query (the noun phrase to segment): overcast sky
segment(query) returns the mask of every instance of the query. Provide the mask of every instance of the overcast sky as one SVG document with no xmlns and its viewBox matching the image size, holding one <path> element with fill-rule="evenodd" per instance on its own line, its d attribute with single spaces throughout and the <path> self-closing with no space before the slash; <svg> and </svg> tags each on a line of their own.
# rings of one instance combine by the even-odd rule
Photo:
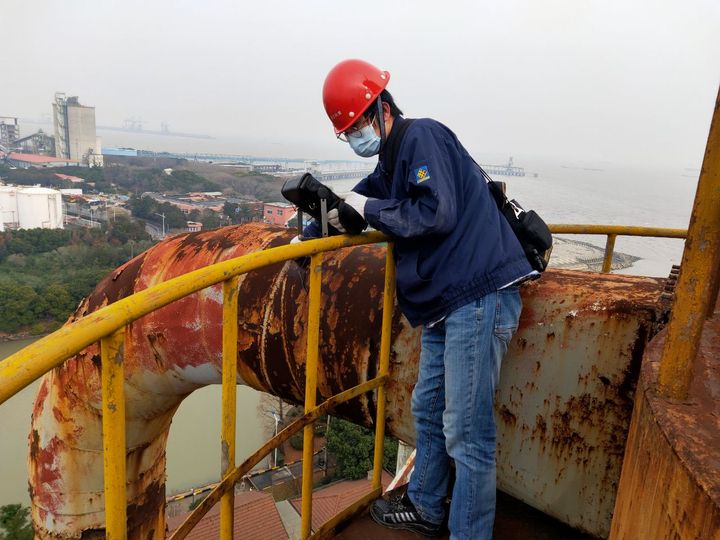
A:
<svg viewBox="0 0 720 540">
<path fill-rule="evenodd" d="M 321 103 L 321 88 L 326 73 L 338 60 L 361 57 L 391 72 L 390 90 L 408 117 L 433 117 L 451 127 L 471 151 L 576 161 L 626 163 L 638 166 L 699 167 L 720 79 L 720 1 L 716 0 L 596 0 L 400 1 L 275 1 L 167 0 L 79 1 L 2 0 L 0 10 L 3 68 L 0 72 L 0 114 L 33 118 L 49 113 L 56 90 L 79 96 L 82 104 L 95 106 L 97 124 L 121 125 L 127 117 L 141 117 L 154 130 L 165 120 L 172 130 L 203 133 L 238 141 L 235 151 L 318 158 L 352 158 L 351 150 L 335 140 Z"/>
</svg>

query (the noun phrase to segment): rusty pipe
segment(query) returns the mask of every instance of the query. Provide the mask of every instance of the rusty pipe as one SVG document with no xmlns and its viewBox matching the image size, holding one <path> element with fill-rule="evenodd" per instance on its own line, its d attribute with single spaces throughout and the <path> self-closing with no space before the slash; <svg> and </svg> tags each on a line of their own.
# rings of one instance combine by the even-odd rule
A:
<svg viewBox="0 0 720 540">
<path fill-rule="evenodd" d="M 629 421 L 637 369 L 647 339 L 654 334 L 660 316 L 658 303 L 664 280 L 620 275 L 548 270 L 541 281 L 524 286 L 521 326 L 505 360 L 498 390 L 498 486 L 531 505 L 600 537 L 607 534 Z M 146 315 L 127 327 L 124 351 L 127 441 L 126 455 L 128 539 L 164 537 L 165 448 L 170 422 L 182 399 L 199 387 L 221 383 L 222 288 L 218 284 Z M 104 528 L 99 347 L 94 344 L 45 376 L 36 395 L 30 439 L 29 476 L 35 530 L 39 538 L 103 537 Z M 297 403 L 303 403 L 307 313 L 307 271 L 291 261 L 241 276 L 239 287 L 237 381 Z M 384 247 L 362 246 L 325 254 L 322 274 L 321 357 L 317 392 L 323 399 L 373 377 L 378 369 L 384 258 Z M 169 238 L 110 274 L 80 306 L 71 321 L 119 299 L 196 268 L 288 242 L 290 231 L 253 224 Z M 418 368 L 419 335 L 395 309 L 386 408 L 388 434 L 414 444 L 410 399 Z M 371 393 L 336 408 L 334 414 L 368 426 L 377 408 Z"/>
<path fill-rule="evenodd" d="M 221 382 L 222 348 L 222 287 L 218 284 L 151 313 L 127 327 L 124 353 L 126 394 L 128 538 L 164 537 L 164 497 L 165 447 L 171 419 L 180 402 L 196 388 Z M 78 537 L 103 530 L 104 510 L 102 463 L 100 358 L 98 346 L 90 346 L 44 377 L 35 401 L 30 439 L 29 473 L 34 523 L 39 537 Z M 297 403 L 303 402 L 305 333 L 307 314 L 307 272 L 293 261 L 240 276 L 239 292 L 237 381 Z M 366 246 L 327 254 L 324 265 L 321 329 L 323 362 L 318 374 L 318 393 L 325 398 L 373 377 L 377 371 L 383 286 L 384 248 L 377 246 Z M 292 235 L 286 230 L 254 224 L 208 232 L 179 235 L 153 247 L 106 277 L 80 306 L 71 321 L 132 293 L 206 265 L 287 243 Z M 397 312 L 394 318 L 394 358 L 417 358 L 418 335 Z M 363 396 L 338 408 L 336 413 L 370 426 L 375 409 L 374 399 Z M 401 398 L 406 411 L 391 420 L 387 430 L 411 442 L 414 436 L 409 411 L 409 395 Z M 410 364 L 396 362 L 396 388 L 411 389 L 417 369 Z"/>
</svg>

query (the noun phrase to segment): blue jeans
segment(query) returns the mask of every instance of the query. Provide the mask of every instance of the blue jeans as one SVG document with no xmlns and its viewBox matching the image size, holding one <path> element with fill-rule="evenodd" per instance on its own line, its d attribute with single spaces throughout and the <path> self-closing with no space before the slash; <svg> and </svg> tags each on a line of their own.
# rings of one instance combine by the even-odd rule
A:
<svg viewBox="0 0 720 540">
<path fill-rule="evenodd" d="M 456 476 L 448 522 L 452 540 L 480 540 L 492 538 L 496 499 L 496 432 L 493 401 L 501 364 L 511 338 L 517 327 L 522 305 L 518 288 L 513 286 L 489 294 L 454 311 L 433 327 L 423 329 L 418 381 L 412 394 L 412 408 L 416 429 L 416 463 L 409 483 L 408 494 L 422 519 L 439 524 L 444 518 L 443 502 L 447 496 L 450 459 L 455 460 Z"/>
</svg>

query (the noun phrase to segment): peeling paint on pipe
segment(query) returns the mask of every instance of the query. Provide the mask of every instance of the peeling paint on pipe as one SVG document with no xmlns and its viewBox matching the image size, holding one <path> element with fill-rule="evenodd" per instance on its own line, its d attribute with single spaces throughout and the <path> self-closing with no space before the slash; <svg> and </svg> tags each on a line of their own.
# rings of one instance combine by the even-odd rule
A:
<svg viewBox="0 0 720 540">
<path fill-rule="evenodd" d="M 652 332 L 656 302 L 664 280 L 550 270 L 541 281 L 524 288 L 525 309 L 519 330 L 503 369 L 499 392 L 499 482 L 517 497 L 524 479 L 559 476 L 557 467 L 608 467 L 608 480 L 593 488 L 594 476 L 586 483 L 565 485 L 570 500 L 577 491 L 603 490 L 603 498 L 615 500 L 611 489 L 620 473 L 617 454 L 624 446 L 630 412 L 626 400 L 607 400 L 609 395 L 632 393 L 637 376 L 629 367 Z M 165 449 L 171 418 L 182 400 L 198 387 L 221 382 L 222 288 L 219 284 L 146 315 L 127 328 L 124 354 L 126 383 L 128 538 L 164 538 Z M 99 347 L 92 345 L 44 377 L 36 398 L 30 437 L 29 478 L 35 527 L 39 538 L 77 538 L 104 533 Z M 237 381 L 297 403 L 303 403 L 307 308 L 307 271 L 292 261 L 240 276 Z M 374 377 L 379 353 L 384 259 L 383 246 L 362 246 L 324 255 L 318 399 L 323 399 Z M 293 233 L 259 223 L 173 237 L 145 252 L 107 276 L 77 310 L 71 321 L 128 295 L 197 268 L 288 242 Z M 418 371 L 419 333 L 395 310 L 387 402 L 387 433 L 411 443 L 415 440 L 409 401 Z M 574 497 L 583 503 L 571 509 L 561 506 L 538 487 L 519 493 L 521 499 L 586 530 L 597 530 L 604 517 L 587 519 L 583 514 L 595 499 Z M 336 414 L 369 426 L 376 407 L 372 396 L 363 396 L 336 408 Z M 590 436 L 615 443 L 612 454 L 581 450 Z M 537 460 L 540 445 L 550 461 Z"/>
</svg>

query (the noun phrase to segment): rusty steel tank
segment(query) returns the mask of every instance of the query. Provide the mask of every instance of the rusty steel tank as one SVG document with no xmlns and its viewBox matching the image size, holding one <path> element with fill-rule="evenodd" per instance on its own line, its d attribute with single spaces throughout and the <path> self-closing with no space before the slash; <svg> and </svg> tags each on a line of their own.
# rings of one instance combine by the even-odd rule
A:
<svg viewBox="0 0 720 540">
<path fill-rule="evenodd" d="M 498 486 L 506 492 L 571 525 L 600 537 L 608 534 L 641 357 L 646 344 L 662 324 L 662 279 L 549 270 L 541 280 L 523 286 L 524 309 L 519 328 L 503 366 L 496 404 L 498 428 Z M 165 534 L 165 448 L 172 418 L 183 399 L 202 386 L 221 383 L 222 288 L 219 284 L 184 298 L 139 319 L 127 327 L 124 351 L 126 399 L 128 538 L 164 538 Z M 28 464 L 33 521 L 38 538 L 87 538 L 104 536 L 104 514 L 99 345 L 89 347 L 43 377 L 34 403 Z M 239 289 L 237 381 L 296 403 L 303 402 L 307 308 L 307 269 L 293 260 L 241 276 Z M 372 378 L 376 373 L 379 348 L 385 246 L 378 245 L 343 249 L 324 256 L 318 399 L 325 398 Z M 293 232 L 257 223 L 171 237 L 113 271 L 81 304 L 69 322 L 138 291 L 206 265 L 290 242 Z M 394 315 L 387 413 L 387 433 L 414 444 L 410 399 L 418 369 L 420 331 L 411 327 L 396 308 Z M 370 427 L 377 406 L 371 393 L 338 407 L 333 413 Z"/>
</svg>

